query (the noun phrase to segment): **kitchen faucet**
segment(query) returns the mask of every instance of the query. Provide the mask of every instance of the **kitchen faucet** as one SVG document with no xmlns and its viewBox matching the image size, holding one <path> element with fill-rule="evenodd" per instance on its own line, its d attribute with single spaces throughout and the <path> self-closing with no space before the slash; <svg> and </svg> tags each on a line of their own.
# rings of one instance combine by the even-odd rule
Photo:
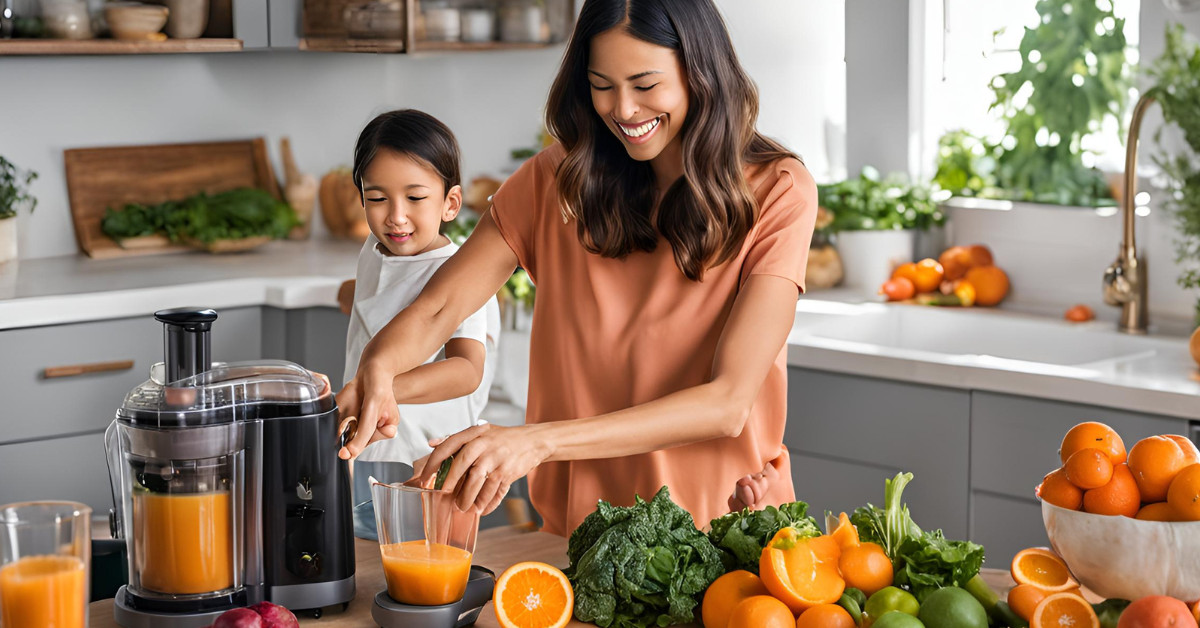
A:
<svg viewBox="0 0 1200 628">
<path fill-rule="evenodd" d="M 1153 96 L 1147 94 L 1140 97 L 1134 109 L 1127 139 L 1122 206 L 1123 230 L 1118 257 L 1104 272 L 1104 299 L 1107 304 L 1122 307 L 1118 327 L 1119 331 L 1132 334 L 1143 334 L 1147 332 L 1148 320 L 1147 298 L 1148 288 L 1145 258 L 1138 258 L 1135 235 L 1136 160 L 1140 127 L 1147 109 L 1154 101 Z"/>
</svg>

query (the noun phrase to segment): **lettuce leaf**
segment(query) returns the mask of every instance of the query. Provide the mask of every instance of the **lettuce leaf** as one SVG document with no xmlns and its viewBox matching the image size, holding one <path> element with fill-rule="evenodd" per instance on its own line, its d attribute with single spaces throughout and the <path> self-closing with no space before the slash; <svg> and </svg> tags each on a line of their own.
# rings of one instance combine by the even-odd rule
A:
<svg viewBox="0 0 1200 628">
<path fill-rule="evenodd" d="M 984 547 L 969 541 L 958 541 L 945 539 L 940 529 L 905 539 L 899 547 L 897 564 L 902 566 L 895 573 L 895 584 L 909 589 L 922 604 L 926 597 L 935 590 L 945 587 L 962 587 L 979 572 L 984 560 Z"/>
<path fill-rule="evenodd" d="M 727 571 L 742 569 L 758 574 L 762 550 L 778 531 L 789 526 L 797 529 L 803 537 L 815 537 L 821 534 L 816 521 L 807 514 L 808 504 L 802 501 L 783 504 L 779 507 L 768 506 L 762 510 L 754 511 L 747 509 L 725 515 L 712 521 L 708 539 L 722 552 L 722 559 Z"/>
</svg>

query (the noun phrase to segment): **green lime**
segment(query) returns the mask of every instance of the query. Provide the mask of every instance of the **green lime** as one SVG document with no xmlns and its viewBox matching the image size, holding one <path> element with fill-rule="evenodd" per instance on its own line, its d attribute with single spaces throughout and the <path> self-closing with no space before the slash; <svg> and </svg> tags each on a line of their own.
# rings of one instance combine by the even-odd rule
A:
<svg viewBox="0 0 1200 628">
<path fill-rule="evenodd" d="M 869 597 L 862 611 L 871 619 L 878 619 L 890 611 L 898 611 L 915 617 L 918 613 L 920 606 L 916 598 L 910 593 L 894 586 L 889 586 L 878 591 Z"/>
<path fill-rule="evenodd" d="M 981 604 L 966 590 L 956 587 L 946 587 L 931 593 L 920 606 L 919 617 L 928 628 L 987 628 L 988 624 L 987 613 Z"/>
<path fill-rule="evenodd" d="M 890 611 L 881 616 L 879 619 L 872 624 L 872 628 L 925 628 L 925 625 L 917 618 L 907 613 L 896 611 Z"/>
</svg>

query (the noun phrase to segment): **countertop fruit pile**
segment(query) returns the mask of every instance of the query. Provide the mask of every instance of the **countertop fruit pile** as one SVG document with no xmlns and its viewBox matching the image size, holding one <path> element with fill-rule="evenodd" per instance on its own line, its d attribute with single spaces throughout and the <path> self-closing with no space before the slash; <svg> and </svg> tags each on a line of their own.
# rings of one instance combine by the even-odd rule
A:
<svg viewBox="0 0 1200 628">
<path fill-rule="evenodd" d="M 890 301 L 914 300 L 920 304 L 954 306 L 993 306 L 999 304 L 1009 292 L 1009 280 L 1007 274 L 995 264 L 990 249 L 980 244 L 965 246 L 953 246 L 945 250 L 937 259 L 927 258 L 919 261 L 902 264 L 895 269 L 890 279 L 883 283 L 879 291 Z"/>
</svg>

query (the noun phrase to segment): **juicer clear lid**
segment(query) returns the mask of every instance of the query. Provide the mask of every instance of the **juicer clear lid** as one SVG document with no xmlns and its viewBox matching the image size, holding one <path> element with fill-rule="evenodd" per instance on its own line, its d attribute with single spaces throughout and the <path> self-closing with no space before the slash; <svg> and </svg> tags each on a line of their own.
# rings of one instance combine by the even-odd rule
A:
<svg viewBox="0 0 1200 628">
<path fill-rule="evenodd" d="M 324 413 L 336 407 L 333 395 L 325 389 L 324 381 L 306 369 L 291 362 L 279 360 L 264 360 L 232 363 L 214 363 L 211 369 L 173 382 L 165 382 L 165 368 L 161 362 L 151 367 L 151 378 L 128 393 L 117 413 L 117 418 L 134 424 L 165 428 L 210 425 L 236 421 L 306 416 Z"/>
</svg>

